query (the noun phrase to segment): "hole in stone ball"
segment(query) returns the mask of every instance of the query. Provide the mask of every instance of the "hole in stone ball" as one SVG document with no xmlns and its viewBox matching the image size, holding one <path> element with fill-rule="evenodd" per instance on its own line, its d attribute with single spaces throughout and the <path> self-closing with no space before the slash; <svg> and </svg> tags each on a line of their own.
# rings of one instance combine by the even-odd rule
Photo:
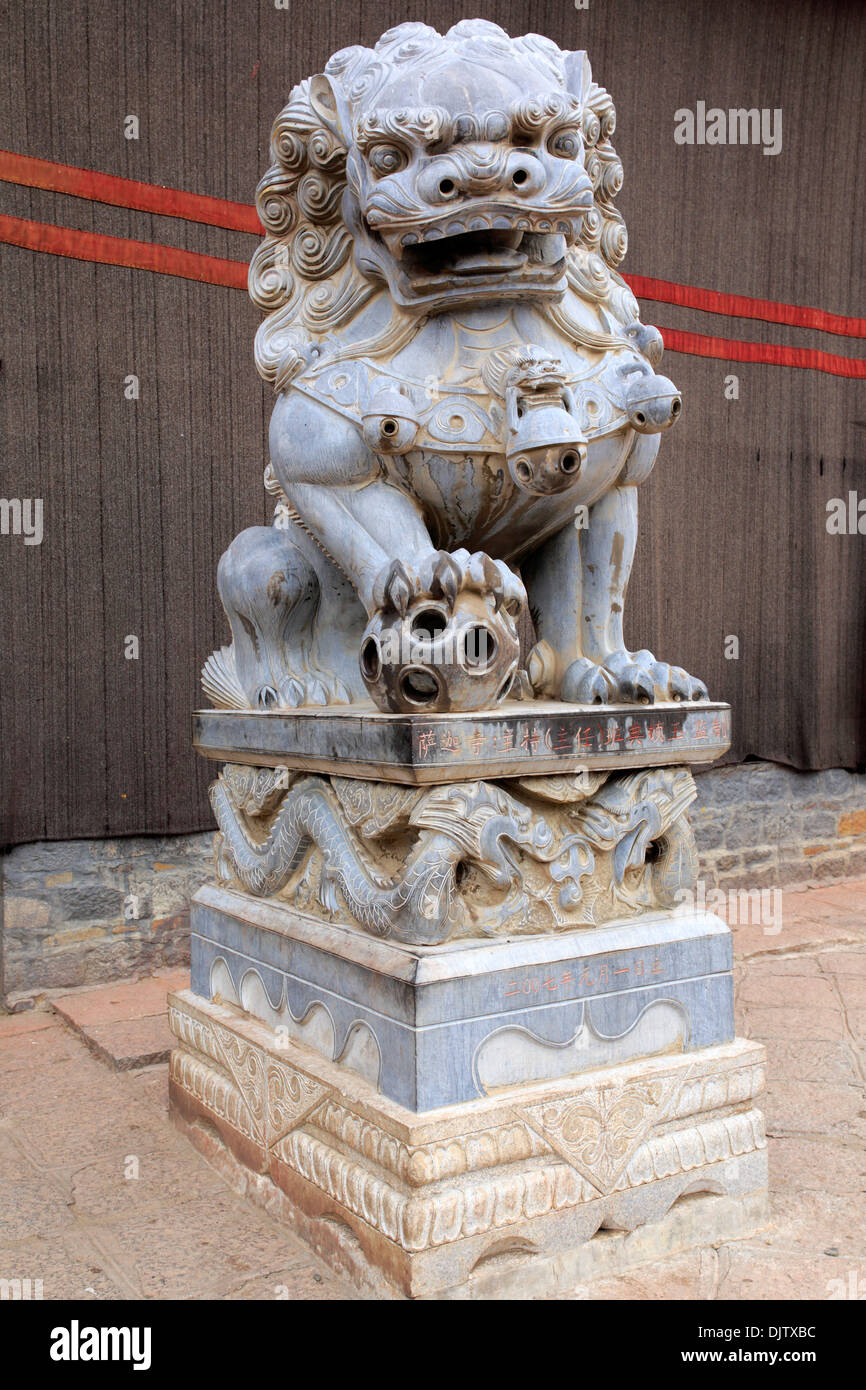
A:
<svg viewBox="0 0 866 1390">
<path fill-rule="evenodd" d="M 496 638 L 488 628 L 480 625 L 474 625 L 467 631 L 464 642 L 465 663 L 470 669 L 479 670 L 487 668 L 495 658 L 497 647 Z"/>
<path fill-rule="evenodd" d="M 421 641 L 433 641 L 440 636 L 447 626 L 446 616 L 439 609 L 424 609 L 412 619 L 411 628 L 412 636 Z"/>
<path fill-rule="evenodd" d="M 569 451 L 562 456 L 560 464 L 561 471 L 567 474 L 575 472 L 579 467 L 580 461 L 579 457 L 576 453 Z"/>
<path fill-rule="evenodd" d="M 421 706 L 429 705 L 437 699 L 439 687 L 435 678 L 431 673 L 420 668 L 408 668 L 401 677 L 401 689 L 404 697 L 409 703 Z"/>
<path fill-rule="evenodd" d="M 532 468 L 528 460 L 522 458 L 517 460 L 515 467 L 515 472 L 520 480 L 526 482 L 530 481 L 532 477 Z"/>
<path fill-rule="evenodd" d="M 363 644 L 360 655 L 361 670 L 365 678 L 371 681 L 377 679 L 381 669 L 381 657 L 378 645 L 375 639 L 370 635 Z"/>
<path fill-rule="evenodd" d="M 381 430 L 382 434 L 386 436 L 394 436 L 398 430 L 398 424 L 393 418 L 387 418 L 382 421 Z"/>
<path fill-rule="evenodd" d="M 672 403 L 671 408 L 671 413 L 672 417 L 676 417 L 680 412 L 683 404 L 679 398 L 675 398 Z"/>
</svg>

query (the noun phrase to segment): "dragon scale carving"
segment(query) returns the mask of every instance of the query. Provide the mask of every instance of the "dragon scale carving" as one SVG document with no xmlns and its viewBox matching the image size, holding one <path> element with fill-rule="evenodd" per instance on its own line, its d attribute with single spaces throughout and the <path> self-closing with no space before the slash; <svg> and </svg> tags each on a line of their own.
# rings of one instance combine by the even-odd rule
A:
<svg viewBox="0 0 866 1390">
<path fill-rule="evenodd" d="M 304 909 L 329 917 L 339 913 L 338 895 L 353 920 L 375 934 L 417 944 L 432 944 L 453 934 L 549 931 L 675 905 L 677 890 L 690 886 L 695 876 L 694 840 L 684 812 L 696 793 L 687 769 L 653 769 L 609 778 L 583 803 L 577 779 L 522 778 L 519 796 L 494 783 L 481 781 L 420 790 L 301 775 L 273 799 L 280 773 L 260 769 L 256 775 L 267 794 L 252 802 L 248 794 L 250 769 L 228 765 L 210 793 L 220 831 L 218 875 L 257 896 L 283 895 L 294 902 L 300 878 L 311 871 L 318 882 Z M 388 866 L 388 841 L 395 842 L 403 866 L 393 873 Z M 354 828 L 362 820 L 365 839 Z"/>
</svg>

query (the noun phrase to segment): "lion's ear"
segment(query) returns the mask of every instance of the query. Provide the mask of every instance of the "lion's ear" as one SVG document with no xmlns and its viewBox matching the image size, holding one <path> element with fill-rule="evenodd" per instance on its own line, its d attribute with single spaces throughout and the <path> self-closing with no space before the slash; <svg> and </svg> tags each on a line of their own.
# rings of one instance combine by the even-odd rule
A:
<svg viewBox="0 0 866 1390">
<path fill-rule="evenodd" d="M 341 142 L 345 142 L 343 123 L 346 116 L 343 103 L 340 99 L 334 86 L 326 75 L 320 74 L 310 79 L 309 94 L 310 103 L 316 115 L 322 122 Z"/>
<path fill-rule="evenodd" d="M 565 70 L 567 90 L 583 105 L 588 97 L 592 83 L 592 77 L 590 63 L 585 51 L 572 51 L 565 54 Z"/>
</svg>

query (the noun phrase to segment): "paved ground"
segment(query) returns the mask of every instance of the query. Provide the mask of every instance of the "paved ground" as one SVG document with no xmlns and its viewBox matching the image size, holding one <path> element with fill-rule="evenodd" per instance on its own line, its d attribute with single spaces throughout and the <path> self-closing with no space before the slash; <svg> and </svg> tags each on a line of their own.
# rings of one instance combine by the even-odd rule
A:
<svg viewBox="0 0 866 1390">
<path fill-rule="evenodd" d="M 42 1279 L 44 1298 L 114 1298 L 345 1299 L 356 1295 L 285 1229 L 231 1193 L 205 1162 L 176 1134 L 166 1118 L 166 1063 L 138 1064 L 165 1054 L 164 995 L 184 979 L 176 971 L 138 984 L 73 993 L 43 1010 L 0 1018 L 0 1279 Z M 735 926 L 738 1032 L 767 1044 L 770 1083 L 764 1106 L 769 1134 L 774 1226 L 765 1238 L 702 1249 L 572 1293 L 578 1299 L 866 1298 L 866 881 L 785 895 L 779 933 L 757 926 Z"/>
</svg>

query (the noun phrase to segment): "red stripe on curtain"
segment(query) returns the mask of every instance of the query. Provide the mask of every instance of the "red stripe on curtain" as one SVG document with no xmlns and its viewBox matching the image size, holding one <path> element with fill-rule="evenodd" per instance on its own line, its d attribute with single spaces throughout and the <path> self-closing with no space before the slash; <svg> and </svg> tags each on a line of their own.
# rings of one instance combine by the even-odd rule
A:
<svg viewBox="0 0 866 1390">
<path fill-rule="evenodd" d="M 255 209 L 249 205 L 150 184 L 0 150 L 0 180 L 136 210 L 145 211 L 259 235 L 264 234 Z"/>
<path fill-rule="evenodd" d="M 839 335 L 866 338 L 866 319 L 845 317 L 818 309 L 718 292 L 636 275 L 623 275 L 636 297 L 648 300 L 674 304 L 732 317 L 742 317 L 806 328 Z"/>
<path fill-rule="evenodd" d="M 0 215 L 0 240 L 27 249 L 81 260 L 147 270 L 162 274 L 241 289 L 247 288 L 247 263 L 185 251 L 161 244 L 141 242 Z"/>
<path fill-rule="evenodd" d="M 661 329 L 666 349 L 671 351 L 725 360 L 812 369 L 844 377 L 866 379 L 866 359 L 861 360 L 832 355 L 817 349 L 792 347 L 748 342 L 668 329 Z"/>
</svg>

